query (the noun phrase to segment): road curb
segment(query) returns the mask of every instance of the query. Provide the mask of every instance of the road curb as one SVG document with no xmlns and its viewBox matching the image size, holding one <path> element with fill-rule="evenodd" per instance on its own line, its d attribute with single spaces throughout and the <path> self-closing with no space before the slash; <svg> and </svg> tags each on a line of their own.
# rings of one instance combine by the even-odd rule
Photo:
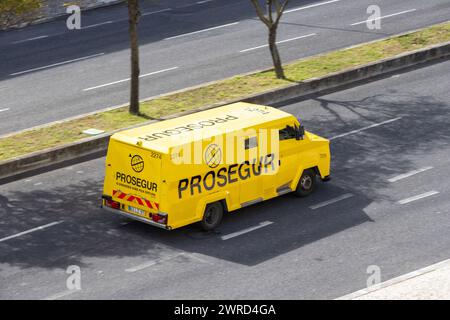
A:
<svg viewBox="0 0 450 320">
<path fill-rule="evenodd" d="M 0 29 L 0 31 L 5 31 L 15 29 L 20 29 L 28 26 L 41 24 L 57 20 L 62 18 L 63 17 L 67 17 L 70 15 L 66 13 L 61 13 L 56 15 L 42 18 L 27 22 L 25 22 L 10 26 L 4 29 Z M 92 4 L 82 8 L 81 9 L 82 12 L 115 5 L 125 2 L 125 0 L 112 0 L 112 1 L 100 3 Z"/>
<path fill-rule="evenodd" d="M 160 119 L 165 120 L 217 107 L 234 102 L 243 101 L 253 103 L 270 105 L 328 90 L 340 87 L 420 64 L 443 58 L 450 58 L 450 42 L 432 46 L 422 49 L 398 55 L 390 58 L 334 73 L 318 78 L 314 78 L 279 89 L 272 90 L 244 98 L 226 101 L 192 110 L 169 115 Z M 0 162 L 0 179 L 7 178 L 64 162 L 87 156 L 94 153 L 106 153 L 110 135 L 128 128 L 118 130 L 82 140 L 69 144 L 40 151 L 8 160 Z M 129 128 L 138 127 L 156 121 L 155 120 L 135 125 Z"/>
<path fill-rule="evenodd" d="M 426 274 L 440 269 L 441 268 L 450 266 L 450 259 L 445 260 L 424 268 L 408 273 L 381 283 L 377 284 L 371 286 L 346 295 L 335 299 L 336 300 L 354 300 L 370 294 L 390 287 L 396 285 L 403 283 L 415 278 L 422 276 Z"/>
</svg>

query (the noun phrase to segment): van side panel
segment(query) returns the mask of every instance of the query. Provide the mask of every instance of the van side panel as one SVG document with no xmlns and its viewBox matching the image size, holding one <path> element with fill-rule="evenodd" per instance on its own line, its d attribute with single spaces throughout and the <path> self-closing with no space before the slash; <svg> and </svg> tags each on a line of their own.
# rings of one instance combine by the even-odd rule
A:
<svg viewBox="0 0 450 320">
<path fill-rule="evenodd" d="M 229 211 L 239 208 L 239 181 L 231 182 L 237 177 L 238 172 L 230 174 L 227 170 L 229 165 L 221 163 L 215 164 L 210 163 L 209 165 L 202 160 L 202 164 L 182 163 L 176 162 L 177 153 L 173 152 L 169 152 L 168 161 L 163 161 L 162 172 L 165 174 L 162 183 L 166 191 L 164 198 L 165 200 L 161 205 L 161 211 L 169 213 L 169 224 L 174 228 L 200 221 L 203 217 L 204 210 L 207 204 L 218 201 L 225 201 Z M 203 153 L 214 143 L 209 141 L 204 141 L 201 147 Z M 194 146 L 190 144 L 186 148 L 193 150 Z M 222 145 L 219 152 L 226 152 Z"/>
</svg>

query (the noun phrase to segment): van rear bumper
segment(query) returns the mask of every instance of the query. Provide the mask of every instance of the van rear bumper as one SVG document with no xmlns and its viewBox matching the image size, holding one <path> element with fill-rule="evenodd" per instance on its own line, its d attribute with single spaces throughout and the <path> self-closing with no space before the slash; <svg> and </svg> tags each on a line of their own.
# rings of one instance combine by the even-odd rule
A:
<svg viewBox="0 0 450 320">
<path fill-rule="evenodd" d="M 166 230 L 170 230 L 173 229 L 169 226 L 163 225 L 147 219 L 128 213 L 117 209 L 113 209 L 106 206 L 102 205 L 102 209 L 128 218 L 142 222 L 153 226 L 161 228 Z"/>
</svg>

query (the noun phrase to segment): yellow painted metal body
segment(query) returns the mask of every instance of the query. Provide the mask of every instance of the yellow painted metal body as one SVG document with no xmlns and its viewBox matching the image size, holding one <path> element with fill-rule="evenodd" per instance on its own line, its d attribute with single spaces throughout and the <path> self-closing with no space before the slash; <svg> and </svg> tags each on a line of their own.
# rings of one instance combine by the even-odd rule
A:
<svg viewBox="0 0 450 320">
<path fill-rule="evenodd" d="M 206 205 L 220 200 L 228 212 L 232 211 L 256 202 L 269 199 L 296 189 L 300 177 L 305 169 L 315 168 L 322 179 L 330 176 L 330 158 L 329 141 L 307 131 L 300 141 L 294 138 L 279 140 L 278 132 L 289 126 L 300 126 L 299 121 L 292 115 L 275 108 L 245 103 L 237 103 L 148 125 L 114 134 L 111 138 L 106 159 L 106 170 L 103 194 L 103 205 L 108 198 L 120 204 L 120 211 L 142 221 L 151 221 L 152 215 L 159 213 L 167 214 L 167 223 L 164 228 L 173 229 L 201 221 Z M 277 147 L 270 145 L 275 136 L 268 135 L 265 142 L 262 133 L 276 132 Z M 239 132 L 246 132 L 243 139 L 235 137 Z"/>
</svg>

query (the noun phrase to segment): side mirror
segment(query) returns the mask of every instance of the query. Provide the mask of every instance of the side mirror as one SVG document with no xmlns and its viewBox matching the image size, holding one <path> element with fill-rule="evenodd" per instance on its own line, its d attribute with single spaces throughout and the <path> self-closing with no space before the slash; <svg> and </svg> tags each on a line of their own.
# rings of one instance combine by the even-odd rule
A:
<svg viewBox="0 0 450 320">
<path fill-rule="evenodd" d="M 303 126 L 297 127 L 299 126 L 295 125 L 295 136 L 296 140 L 302 140 L 305 134 L 305 130 Z"/>
</svg>

